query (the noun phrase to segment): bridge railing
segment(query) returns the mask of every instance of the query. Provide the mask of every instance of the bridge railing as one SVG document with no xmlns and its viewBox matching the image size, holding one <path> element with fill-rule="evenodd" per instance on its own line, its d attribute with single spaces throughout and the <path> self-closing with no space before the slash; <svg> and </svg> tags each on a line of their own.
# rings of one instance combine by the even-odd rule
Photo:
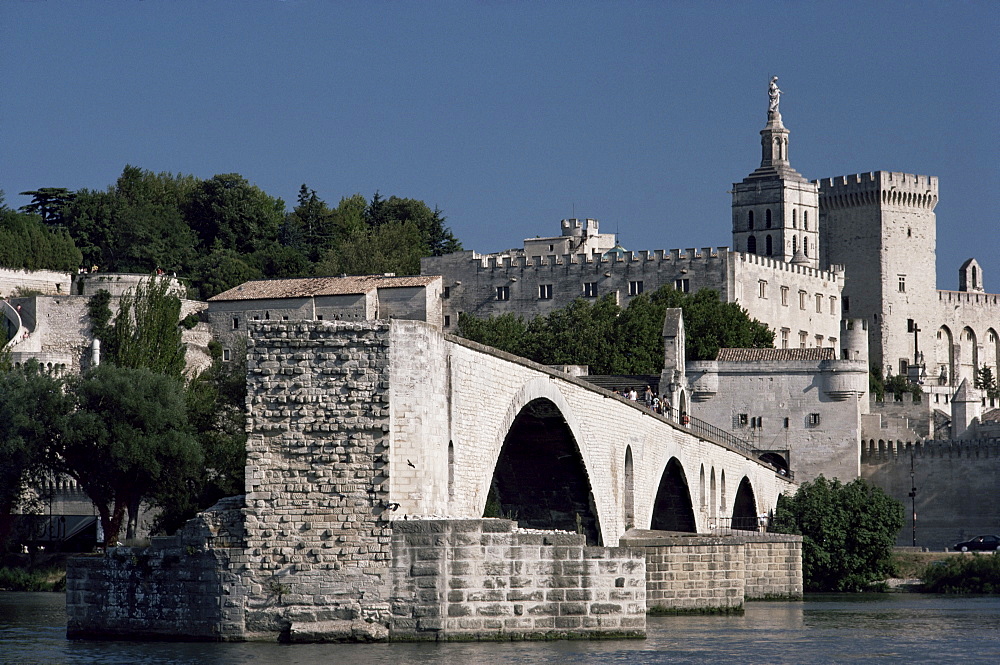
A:
<svg viewBox="0 0 1000 665">
<path fill-rule="evenodd" d="M 753 459 L 759 459 L 764 452 L 756 448 L 748 441 L 736 436 L 729 432 L 702 420 L 683 414 L 677 409 L 668 409 L 657 412 L 666 418 L 683 426 L 699 437 L 713 442 L 745 455 Z M 775 467 L 776 473 L 791 480 L 795 478 L 791 470 Z"/>
</svg>

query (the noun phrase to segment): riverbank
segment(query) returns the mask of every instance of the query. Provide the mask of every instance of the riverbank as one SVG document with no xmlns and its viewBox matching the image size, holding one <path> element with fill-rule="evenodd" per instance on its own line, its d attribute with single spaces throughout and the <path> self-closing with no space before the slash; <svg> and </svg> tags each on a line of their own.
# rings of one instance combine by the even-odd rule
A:
<svg viewBox="0 0 1000 665">
<path fill-rule="evenodd" d="M 38 553 L 34 554 L 5 554 L 0 561 L 0 591 L 38 592 L 63 592 L 66 588 L 66 559 L 73 554 L 61 553 Z"/>
</svg>

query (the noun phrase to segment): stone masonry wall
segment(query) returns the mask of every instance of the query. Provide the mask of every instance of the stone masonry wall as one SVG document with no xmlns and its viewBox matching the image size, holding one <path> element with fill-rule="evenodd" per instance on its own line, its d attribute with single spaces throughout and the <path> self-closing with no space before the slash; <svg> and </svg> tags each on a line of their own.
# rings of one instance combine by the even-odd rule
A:
<svg viewBox="0 0 1000 665">
<path fill-rule="evenodd" d="M 395 521 L 393 547 L 392 639 L 434 640 L 503 639 L 586 637 L 645 637 L 645 567 L 641 551 L 622 548 L 587 547 L 581 535 L 559 532 L 525 531 L 508 519 Z"/>
<path fill-rule="evenodd" d="M 707 611 L 731 611 L 740 609 L 745 600 L 772 598 L 801 598 L 803 591 L 801 556 L 801 537 L 776 534 L 757 534 L 717 536 L 693 536 L 634 529 L 621 539 L 621 545 L 645 551 L 647 587 L 646 605 L 650 610 L 672 612 Z"/>
</svg>

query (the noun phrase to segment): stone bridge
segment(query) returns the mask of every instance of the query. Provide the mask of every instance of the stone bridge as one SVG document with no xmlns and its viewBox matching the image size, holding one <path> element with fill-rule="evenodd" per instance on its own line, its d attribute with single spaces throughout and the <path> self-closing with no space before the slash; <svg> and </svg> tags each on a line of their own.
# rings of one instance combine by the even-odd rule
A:
<svg viewBox="0 0 1000 665">
<path fill-rule="evenodd" d="M 709 441 L 635 403 L 569 375 L 442 332 L 422 322 L 394 320 L 389 323 L 312 325 L 307 345 L 287 349 L 295 360 L 292 367 L 282 367 L 274 353 L 293 342 L 278 323 L 261 328 L 251 355 L 251 386 L 255 375 L 286 372 L 291 384 L 280 381 L 279 391 L 309 393 L 309 399 L 296 414 L 277 414 L 276 420 L 293 425 L 281 434 L 296 441 L 275 448 L 268 437 L 257 438 L 269 463 L 302 445 L 301 436 L 329 437 L 325 427 L 312 427 L 323 419 L 379 427 L 381 464 L 374 486 L 392 521 L 408 515 L 473 518 L 502 516 L 517 520 L 522 527 L 564 530 L 586 534 L 588 543 L 615 546 L 628 528 L 707 533 L 717 524 L 755 525 L 757 514 L 774 509 L 778 494 L 790 487 L 788 480 L 746 452 Z M 369 380 L 378 372 L 378 387 L 371 391 L 380 408 L 367 415 L 362 405 L 346 403 L 342 388 L 325 389 L 331 382 Z M 377 368 L 367 352 L 374 343 L 384 355 L 384 367 Z M 370 493 L 371 487 L 351 486 L 339 488 L 344 495 Z M 270 418 L 255 412 L 255 420 L 266 429 Z M 248 481 L 250 496 L 258 489 Z"/>
<path fill-rule="evenodd" d="M 503 639 L 644 636 L 646 606 L 727 611 L 741 608 L 744 598 L 802 595 L 799 538 L 743 533 L 740 537 L 661 537 L 665 531 L 706 532 L 731 518 L 753 528 L 757 514 L 771 509 L 789 481 L 746 453 L 710 441 L 639 406 L 568 375 L 449 335 L 423 322 L 396 320 L 359 322 L 267 322 L 255 329 L 248 355 L 248 409 L 251 423 L 247 444 L 246 495 L 225 500 L 188 522 L 176 536 L 155 538 L 149 548 L 112 548 L 105 556 L 72 558 L 66 571 L 69 637 L 143 636 L 215 640 L 281 639 L 290 641 Z"/>
</svg>

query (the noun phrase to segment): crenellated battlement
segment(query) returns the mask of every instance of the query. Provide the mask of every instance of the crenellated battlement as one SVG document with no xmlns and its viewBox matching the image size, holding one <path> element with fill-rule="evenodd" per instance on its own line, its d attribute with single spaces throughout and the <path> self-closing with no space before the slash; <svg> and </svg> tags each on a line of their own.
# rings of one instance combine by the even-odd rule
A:
<svg viewBox="0 0 1000 665">
<path fill-rule="evenodd" d="M 757 265 L 777 271 L 797 274 L 833 282 L 839 282 L 843 270 L 842 266 L 831 266 L 831 268 L 840 268 L 840 270 L 823 270 L 795 264 L 770 257 L 754 254 L 734 252 L 733 254 L 737 256 L 744 262 Z"/>
<path fill-rule="evenodd" d="M 979 459 L 1000 458 L 1000 437 L 974 440 L 922 440 L 910 441 L 873 439 L 862 441 L 861 450 L 861 463 L 878 463 L 893 462 L 909 464 L 910 457 L 929 459 Z"/>
<path fill-rule="evenodd" d="M 820 191 L 820 205 L 825 209 L 883 205 L 933 210 L 938 201 L 938 177 L 896 172 L 878 171 L 814 180 Z"/>
<path fill-rule="evenodd" d="M 716 262 L 731 253 L 728 247 L 711 248 L 707 247 L 699 250 L 692 248 L 685 249 L 628 251 L 610 254 L 575 254 L 528 256 L 522 254 L 506 253 L 481 255 L 473 252 L 470 258 L 481 269 L 521 269 L 531 267 L 579 265 L 599 265 L 664 263 L 673 264 L 711 263 Z"/>
<path fill-rule="evenodd" d="M 1000 306 L 1000 295 L 974 291 L 963 291 L 937 290 L 939 303 L 945 304 L 983 306 L 981 307 L 992 309 Z"/>
</svg>

